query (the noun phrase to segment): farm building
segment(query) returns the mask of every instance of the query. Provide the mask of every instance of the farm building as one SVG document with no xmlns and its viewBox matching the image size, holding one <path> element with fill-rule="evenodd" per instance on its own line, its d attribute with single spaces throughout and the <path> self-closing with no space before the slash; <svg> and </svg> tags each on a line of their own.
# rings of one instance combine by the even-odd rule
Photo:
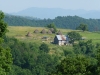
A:
<svg viewBox="0 0 100 75">
<path fill-rule="evenodd" d="M 64 35 L 56 35 L 54 39 L 54 44 L 63 45 L 69 44 L 68 43 L 68 37 Z"/>
</svg>

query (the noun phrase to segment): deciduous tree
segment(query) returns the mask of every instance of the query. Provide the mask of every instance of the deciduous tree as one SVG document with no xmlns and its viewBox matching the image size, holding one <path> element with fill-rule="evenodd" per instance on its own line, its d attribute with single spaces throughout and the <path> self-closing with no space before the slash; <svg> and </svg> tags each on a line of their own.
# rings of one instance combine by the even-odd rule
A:
<svg viewBox="0 0 100 75">
<path fill-rule="evenodd" d="M 87 25 L 82 23 L 76 28 L 78 30 L 87 31 L 88 29 Z"/>
<path fill-rule="evenodd" d="M 73 41 L 80 40 L 81 39 L 81 35 L 78 33 L 74 31 L 70 32 L 67 34 L 70 40 L 68 41 L 73 44 L 75 42 Z"/>
<path fill-rule="evenodd" d="M 57 65 L 56 70 L 57 71 L 55 71 L 50 75 L 89 75 L 87 69 L 87 68 L 90 64 L 90 59 L 89 61 L 86 57 L 82 56 L 78 56 L 74 57 L 66 57 L 63 61 L 62 59 L 61 64 Z"/>
<path fill-rule="evenodd" d="M 1 10 L 0 12 L 0 75 L 6 75 L 8 71 L 9 72 L 10 71 L 12 62 L 12 56 L 10 52 L 10 49 L 6 49 L 2 47 L 2 41 L 3 43 L 2 39 L 3 41 L 3 36 L 4 36 L 7 30 L 7 24 L 3 21 L 4 15 L 4 14 Z"/>
<path fill-rule="evenodd" d="M 57 32 L 57 31 L 56 27 L 54 23 L 50 23 L 52 24 L 48 24 L 47 27 L 49 28 L 53 28 L 53 32 L 52 30 L 53 33 Z"/>
</svg>

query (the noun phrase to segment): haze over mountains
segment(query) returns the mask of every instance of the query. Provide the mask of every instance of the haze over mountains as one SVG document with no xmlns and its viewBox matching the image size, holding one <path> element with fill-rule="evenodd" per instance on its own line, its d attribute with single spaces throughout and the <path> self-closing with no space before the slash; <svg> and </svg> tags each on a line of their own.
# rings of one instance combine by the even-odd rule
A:
<svg viewBox="0 0 100 75">
<path fill-rule="evenodd" d="M 38 18 L 42 19 L 46 18 L 47 20 L 48 18 L 53 19 L 58 16 L 72 16 L 76 15 L 87 19 L 91 18 L 94 19 L 100 19 L 100 11 L 98 10 L 94 10 L 88 11 L 80 9 L 78 10 L 72 10 L 68 9 L 54 8 L 42 8 L 32 7 L 18 12 L 16 13 L 12 13 L 10 14 L 16 15 L 25 16 L 29 16 Z"/>
</svg>

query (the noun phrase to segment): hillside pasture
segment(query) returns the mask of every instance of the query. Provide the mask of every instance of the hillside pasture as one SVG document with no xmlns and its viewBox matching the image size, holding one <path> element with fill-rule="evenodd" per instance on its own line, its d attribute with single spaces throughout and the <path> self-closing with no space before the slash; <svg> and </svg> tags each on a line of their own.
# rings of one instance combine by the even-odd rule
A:
<svg viewBox="0 0 100 75">
<path fill-rule="evenodd" d="M 94 43 L 100 43 L 100 33 L 94 32 L 90 32 L 87 31 L 83 32 L 78 32 L 83 36 L 81 37 L 86 37 L 86 40 L 90 40 L 90 38 L 93 42 Z"/>
<path fill-rule="evenodd" d="M 9 33 L 8 31 L 6 35 L 10 37 L 14 37 L 20 40 L 20 41 L 33 42 L 42 42 L 46 40 L 42 39 L 44 37 L 48 37 L 50 40 L 48 42 L 52 41 L 55 35 L 56 34 L 46 34 L 48 33 L 44 34 L 40 33 L 44 28 L 47 32 L 48 30 L 48 29 L 41 27 L 30 27 L 26 26 L 28 27 L 24 26 L 10 26 L 8 27 Z M 31 37 L 27 37 L 26 35 L 29 31 L 32 35 Z M 35 30 L 38 29 L 39 31 L 39 33 L 34 33 L 34 29 Z"/>
<path fill-rule="evenodd" d="M 8 31 L 6 35 L 10 37 L 14 37 L 20 40 L 20 41 L 31 42 L 36 42 L 43 43 L 41 42 L 51 43 L 49 42 L 53 41 L 54 38 L 56 34 L 46 34 L 48 33 L 44 34 L 40 33 L 44 28 L 47 32 L 48 30 L 48 29 L 44 27 L 38 27 L 24 26 L 10 26 L 8 27 L 9 33 Z M 85 31 L 85 32 L 77 30 L 63 29 L 56 29 L 59 31 L 60 30 L 63 34 L 67 35 L 67 33 L 71 31 L 75 31 L 79 33 L 81 34 L 79 35 L 83 35 L 81 36 L 86 38 L 86 40 L 92 39 L 94 43 L 99 43 L 100 41 L 100 33 L 95 32 L 91 32 Z M 30 37 L 26 37 L 25 35 L 29 32 L 33 35 Z M 39 33 L 34 33 L 34 29 L 35 30 L 38 29 Z M 48 37 L 48 40 L 47 41 L 41 38 L 43 38 L 44 37 Z"/>
</svg>

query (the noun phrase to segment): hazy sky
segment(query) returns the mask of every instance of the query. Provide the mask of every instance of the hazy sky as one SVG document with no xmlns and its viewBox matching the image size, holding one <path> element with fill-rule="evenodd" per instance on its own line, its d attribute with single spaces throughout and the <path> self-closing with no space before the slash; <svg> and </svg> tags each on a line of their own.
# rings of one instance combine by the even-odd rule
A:
<svg viewBox="0 0 100 75">
<path fill-rule="evenodd" d="M 16 12 L 26 9 L 30 7 L 39 7 L 52 8 L 56 8 L 71 9 L 75 10 L 78 9 L 93 10 L 100 10 L 100 0 L 0 0 L 0 10 L 2 10 L 4 12 L 11 13 L 12 12 Z"/>
</svg>

